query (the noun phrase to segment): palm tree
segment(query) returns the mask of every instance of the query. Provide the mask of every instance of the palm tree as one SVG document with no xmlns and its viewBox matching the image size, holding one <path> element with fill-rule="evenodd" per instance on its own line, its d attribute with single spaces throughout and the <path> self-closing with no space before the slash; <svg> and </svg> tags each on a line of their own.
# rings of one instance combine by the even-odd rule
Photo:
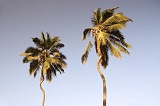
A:
<svg viewBox="0 0 160 106">
<path fill-rule="evenodd" d="M 36 47 L 28 47 L 25 51 L 24 53 L 20 54 L 20 56 L 24 56 L 23 63 L 29 63 L 30 65 L 29 70 L 29 74 L 34 76 L 35 78 L 39 70 L 41 74 L 40 79 L 40 88 L 42 92 L 43 96 L 42 102 L 42 106 L 44 106 L 45 100 L 45 92 L 43 88 L 42 87 L 42 83 L 45 79 L 45 77 L 47 81 L 51 81 L 52 80 L 52 76 L 57 76 L 57 70 L 60 74 L 64 72 L 64 68 L 65 70 L 67 63 L 66 65 L 65 59 L 66 61 L 66 56 L 62 54 L 59 50 L 61 48 L 65 45 L 59 42 L 61 41 L 59 37 L 50 37 L 49 33 L 45 34 L 47 35 L 46 39 L 43 33 L 42 31 L 42 35 L 41 39 L 37 38 L 32 38 L 33 42 L 35 43 Z"/>
<path fill-rule="evenodd" d="M 109 57 L 108 53 L 111 52 L 111 56 L 112 55 L 119 59 L 121 58 L 121 52 L 123 52 L 127 54 L 129 54 L 127 48 L 131 48 L 131 44 L 130 46 L 127 42 L 126 44 L 124 37 L 120 31 L 120 29 L 122 29 L 126 27 L 126 23 L 133 20 L 131 20 L 131 19 L 125 16 L 124 16 L 122 12 L 116 13 L 114 13 L 115 11 L 118 7 L 114 7 L 116 8 L 109 9 L 105 9 L 105 10 L 101 12 L 100 10 L 102 10 L 99 8 L 95 9 L 93 13 L 93 16 L 91 20 L 91 21 L 93 25 L 94 26 L 84 29 L 83 33 L 82 40 L 85 40 L 87 35 L 88 36 L 91 35 L 94 39 L 94 43 L 97 55 L 98 55 L 97 68 L 98 71 L 102 79 L 103 83 L 103 106 L 106 106 L 107 102 L 107 96 L 106 81 L 104 76 L 101 70 L 100 69 L 100 64 L 104 69 L 107 67 L 109 59 Z M 89 53 L 89 52 L 93 45 L 91 41 L 89 41 L 83 54 L 81 58 L 82 62 L 82 64 L 85 64 L 87 60 Z"/>
</svg>

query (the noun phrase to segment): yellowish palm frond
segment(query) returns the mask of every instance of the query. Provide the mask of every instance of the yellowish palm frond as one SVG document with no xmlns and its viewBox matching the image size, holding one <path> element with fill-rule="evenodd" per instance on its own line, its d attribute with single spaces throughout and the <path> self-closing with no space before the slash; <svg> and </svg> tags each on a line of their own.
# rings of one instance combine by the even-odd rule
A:
<svg viewBox="0 0 160 106">
<path fill-rule="evenodd" d="M 31 61 L 40 59 L 39 58 L 39 56 L 29 56 L 28 55 L 27 60 Z"/>
<path fill-rule="evenodd" d="M 107 42 L 109 47 L 111 51 L 111 55 L 115 56 L 116 58 L 121 59 L 121 53 L 109 42 Z"/>
</svg>

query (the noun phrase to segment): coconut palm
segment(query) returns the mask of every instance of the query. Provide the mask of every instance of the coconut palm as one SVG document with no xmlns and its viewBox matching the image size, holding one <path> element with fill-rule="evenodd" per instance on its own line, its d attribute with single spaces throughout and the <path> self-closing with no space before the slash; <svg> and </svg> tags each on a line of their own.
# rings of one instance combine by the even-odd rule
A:
<svg viewBox="0 0 160 106">
<path fill-rule="evenodd" d="M 129 54 L 127 48 L 131 48 L 131 44 L 130 46 L 127 42 L 126 44 L 124 37 L 120 31 L 120 29 L 122 29 L 126 27 L 126 23 L 133 20 L 131 20 L 131 19 L 125 16 L 124 16 L 122 12 L 116 13 L 115 14 L 115 10 L 119 7 L 114 7 L 116 8 L 109 9 L 105 9 L 105 10 L 101 12 L 100 10 L 102 10 L 99 8 L 95 9 L 93 13 L 93 16 L 91 20 L 91 21 L 93 25 L 94 26 L 84 29 L 83 33 L 82 40 L 86 40 L 86 36 L 92 35 L 90 36 L 94 38 L 94 43 L 97 55 L 98 55 L 97 68 L 98 71 L 102 79 L 103 83 L 103 106 L 106 106 L 107 102 L 106 103 L 107 97 L 106 80 L 101 70 L 100 69 L 100 64 L 104 69 L 107 67 L 109 59 L 109 52 L 114 56 L 119 59 L 121 58 L 121 52 L 123 52 L 127 54 Z M 89 53 L 89 52 L 93 45 L 90 39 L 87 46 L 81 58 L 83 64 L 85 64 L 87 60 Z"/>
<path fill-rule="evenodd" d="M 48 36 L 46 38 L 43 33 L 42 31 L 42 35 L 41 39 L 37 38 L 32 38 L 33 41 L 36 46 L 37 47 L 28 47 L 25 51 L 25 52 L 19 55 L 24 56 L 23 63 L 28 63 L 30 64 L 29 69 L 29 74 L 34 76 L 35 78 L 37 74 L 40 70 L 41 75 L 40 78 L 40 88 L 42 92 L 43 96 L 42 102 L 42 106 L 44 106 L 45 100 L 45 92 L 43 88 L 42 87 L 42 82 L 46 79 L 47 81 L 51 81 L 53 76 L 57 76 L 57 70 L 60 74 L 64 72 L 64 68 L 65 70 L 67 63 L 66 65 L 65 59 L 66 61 L 66 56 L 62 54 L 59 50 L 61 48 L 65 45 L 59 42 L 61 41 L 59 37 L 55 37 L 55 36 L 51 38 L 48 32 L 46 35 Z"/>
</svg>

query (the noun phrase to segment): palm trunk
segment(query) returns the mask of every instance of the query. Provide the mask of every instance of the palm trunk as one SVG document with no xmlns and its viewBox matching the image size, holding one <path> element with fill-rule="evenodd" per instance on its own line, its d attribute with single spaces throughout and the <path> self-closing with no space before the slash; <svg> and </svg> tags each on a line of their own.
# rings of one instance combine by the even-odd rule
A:
<svg viewBox="0 0 160 106">
<path fill-rule="evenodd" d="M 43 88 L 42 87 L 42 82 L 44 81 L 44 77 L 43 74 L 40 78 L 40 88 L 42 92 L 43 96 L 42 102 L 42 106 L 44 106 L 45 100 L 45 92 Z"/>
<path fill-rule="evenodd" d="M 106 106 L 107 102 L 107 95 L 106 82 L 105 78 L 101 70 L 100 70 L 101 56 L 99 56 L 97 63 L 97 68 L 98 72 L 100 75 L 102 79 L 103 83 L 103 106 Z"/>
</svg>

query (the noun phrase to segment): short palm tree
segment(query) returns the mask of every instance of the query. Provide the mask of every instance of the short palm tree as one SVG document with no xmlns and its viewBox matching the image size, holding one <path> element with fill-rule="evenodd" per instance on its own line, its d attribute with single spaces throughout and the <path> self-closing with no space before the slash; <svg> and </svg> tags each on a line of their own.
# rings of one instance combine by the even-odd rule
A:
<svg viewBox="0 0 160 106">
<path fill-rule="evenodd" d="M 66 66 L 67 65 L 65 61 L 66 60 L 66 56 L 62 54 L 59 50 L 61 48 L 65 45 L 59 42 L 61 41 L 59 37 L 50 37 L 49 33 L 45 34 L 48 36 L 46 38 L 43 33 L 42 31 L 42 35 L 41 39 L 37 38 L 32 38 L 33 42 L 35 43 L 36 47 L 29 47 L 26 49 L 24 53 L 23 53 L 19 55 L 24 56 L 23 63 L 29 63 L 30 65 L 29 70 L 29 74 L 34 76 L 35 78 L 37 74 L 40 70 L 41 75 L 40 78 L 40 88 L 43 94 L 42 106 L 44 106 L 45 100 L 45 92 L 43 88 L 42 87 L 42 83 L 46 77 L 47 82 L 52 80 L 52 76 L 56 76 L 57 74 L 57 70 L 59 73 L 63 73 Z"/>
<path fill-rule="evenodd" d="M 127 48 L 131 48 L 131 44 L 130 46 L 127 42 L 126 44 L 124 37 L 120 31 L 120 29 L 122 29 L 126 27 L 126 23 L 133 20 L 131 20 L 131 19 L 125 16 L 124 16 L 122 12 L 116 13 L 114 13 L 115 11 L 118 7 L 114 7 L 116 8 L 109 9 L 105 9 L 105 10 L 101 12 L 100 10 L 102 9 L 98 8 L 94 10 L 92 19 L 91 19 L 93 26 L 88 28 L 84 29 L 83 33 L 82 40 L 85 40 L 87 35 L 88 36 L 91 35 L 94 39 L 94 43 L 97 55 L 98 55 L 97 68 L 98 71 L 102 79 L 103 83 L 103 106 L 106 106 L 107 102 L 106 103 L 107 97 L 106 80 L 101 70 L 100 69 L 100 64 L 104 69 L 107 67 L 109 59 L 109 57 L 108 53 L 111 52 L 111 55 L 115 56 L 115 57 L 120 59 L 121 57 L 121 52 L 123 52 L 127 54 L 129 54 Z M 84 52 L 84 53 L 81 58 L 83 64 L 86 62 L 89 54 L 89 52 L 93 45 L 91 41 L 89 41 Z"/>
</svg>

